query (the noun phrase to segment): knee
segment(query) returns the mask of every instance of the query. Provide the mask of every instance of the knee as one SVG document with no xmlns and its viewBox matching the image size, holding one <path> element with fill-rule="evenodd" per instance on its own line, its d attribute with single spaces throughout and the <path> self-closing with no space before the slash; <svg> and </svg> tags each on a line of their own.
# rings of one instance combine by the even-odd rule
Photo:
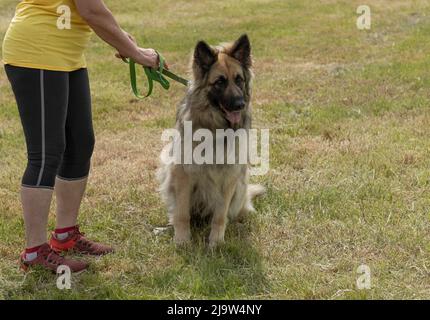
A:
<svg viewBox="0 0 430 320">
<path fill-rule="evenodd" d="M 88 137 L 79 144 L 72 152 L 71 157 L 75 163 L 84 163 L 89 162 L 93 154 L 95 144 L 95 140 L 94 135 L 90 135 L 92 136 Z M 65 156 L 70 156 L 67 152 L 67 147 L 66 150 Z"/>
<path fill-rule="evenodd" d="M 71 146 L 67 145 L 62 161 L 58 175 L 62 178 L 71 180 L 83 178 L 87 176 L 89 172 L 91 160 L 94 149 L 95 141 L 94 136 L 91 136 L 80 142 L 78 145 Z"/>
<path fill-rule="evenodd" d="M 23 179 L 23 185 L 34 187 L 44 187 L 53 188 L 55 182 L 55 178 L 61 165 L 62 159 L 64 152 L 64 145 L 60 145 L 53 148 L 48 148 L 39 152 L 28 152 L 28 164 Z"/>
</svg>

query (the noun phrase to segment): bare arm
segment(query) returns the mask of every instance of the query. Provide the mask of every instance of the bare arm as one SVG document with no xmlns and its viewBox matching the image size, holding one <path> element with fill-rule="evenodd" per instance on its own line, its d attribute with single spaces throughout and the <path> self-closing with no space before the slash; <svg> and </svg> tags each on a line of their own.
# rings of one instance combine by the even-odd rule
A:
<svg viewBox="0 0 430 320">
<path fill-rule="evenodd" d="M 153 49 L 144 49 L 137 46 L 132 37 L 122 30 L 109 9 L 107 7 L 102 0 L 74 0 L 78 11 L 81 16 L 101 39 L 108 43 L 117 50 L 120 56 L 131 58 L 138 63 L 144 66 L 154 67 L 158 67 L 158 57 Z"/>
</svg>

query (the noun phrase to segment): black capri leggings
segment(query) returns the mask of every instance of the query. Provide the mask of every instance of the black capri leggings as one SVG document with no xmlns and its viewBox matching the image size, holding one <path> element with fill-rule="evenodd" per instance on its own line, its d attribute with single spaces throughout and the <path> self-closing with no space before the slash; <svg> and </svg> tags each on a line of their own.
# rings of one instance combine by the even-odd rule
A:
<svg viewBox="0 0 430 320">
<path fill-rule="evenodd" d="M 27 144 L 28 163 L 22 181 L 23 186 L 37 188 L 53 188 L 56 176 L 65 180 L 78 180 L 87 177 L 90 169 L 90 161 L 94 146 L 94 135 L 92 123 L 90 90 L 87 69 L 81 69 L 71 72 L 50 71 L 18 67 L 6 65 L 5 69 L 16 99 Z"/>
</svg>

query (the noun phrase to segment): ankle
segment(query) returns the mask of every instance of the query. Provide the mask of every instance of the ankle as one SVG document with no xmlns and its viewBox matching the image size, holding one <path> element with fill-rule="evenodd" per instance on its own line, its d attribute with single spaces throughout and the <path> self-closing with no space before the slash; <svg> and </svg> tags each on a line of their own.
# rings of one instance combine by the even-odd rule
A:
<svg viewBox="0 0 430 320">
<path fill-rule="evenodd" d="M 63 240 L 67 239 L 71 231 L 73 231 L 76 229 L 76 225 L 73 226 L 61 228 L 57 228 L 54 230 L 54 234 L 55 238 L 59 240 Z"/>
<path fill-rule="evenodd" d="M 24 254 L 24 260 L 27 261 L 32 261 L 36 259 L 37 258 L 39 249 L 44 245 L 42 244 L 37 246 L 26 248 Z"/>
</svg>

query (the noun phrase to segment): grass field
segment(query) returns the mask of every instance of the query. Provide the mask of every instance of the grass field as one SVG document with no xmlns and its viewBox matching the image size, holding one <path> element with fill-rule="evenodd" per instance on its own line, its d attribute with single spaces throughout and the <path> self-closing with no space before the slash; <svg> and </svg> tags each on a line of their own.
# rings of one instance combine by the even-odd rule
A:
<svg viewBox="0 0 430 320">
<path fill-rule="evenodd" d="M 157 89 L 153 97 L 143 101 L 132 99 L 126 66 L 114 58 L 113 51 L 94 36 L 87 54 L 92 86 L 94 118 L 97 141 L 88 193 L 83 204 L 80 223 L 85 232 L 97 239 L 111 243 L 118 249 L 115 254 L 92 261 L 90 272 L 73 277 L 72 290 L 57 290 L 55 276 L 38 270 L 24 276 L 17 268 L 18 255 L 23 247 L 23 223 L 18 199 L 19 181 L 25 165 L 25 147 L 16 106 L 3 69 L 0 76 L 0 299 L 154 299 L 177 298 L 327 299 L 430 298 L 430 93 L 430 1 L 378 0 L 367 1 L 372 11 L 372 28 L 367 31 L 358 30 L 356 8 L 364 1 L 334 0 L 265 0 L 223 1 L 193 0 L 130 1 L 106 0 L 124 29 L 135 35 L 141 45 L 154 47 L 163 52 L 175 72 L 186 74 L 190 54 L 197 40 L 204 39 L 213 44 L 234 39 L 247 31 L 253 44 L 255 78 L 253 103 L 255 128 L 271 128 L 270 171 L 266 176 L 252 178 L 268 187 L 268 193 L 256 202 L 257 211 L 242 224 L 229 225 L 225 244 L 213 253 L 207 250 L 204 242 L 209 230 L 195 230 L 193 246 L 187 249 L 175 249 L 171 234 L 153 235 L 153 228 L 167 224 L 165 209 L 160 200 L 154 175 L 162 145 L 160 138 L 162 130 L 173 126 L 176 105 L 184 95 L 184 88 L 177 84 L 168 92 Z M 4 35 L 17 1 L 2 0 L 0 6 L 0 38 Z M 371 267 L 371 290 L 357 290 L 357 269 L 362 263 Z M 51 214 L 50 227 L 55 223 Z"/>
</svg>

